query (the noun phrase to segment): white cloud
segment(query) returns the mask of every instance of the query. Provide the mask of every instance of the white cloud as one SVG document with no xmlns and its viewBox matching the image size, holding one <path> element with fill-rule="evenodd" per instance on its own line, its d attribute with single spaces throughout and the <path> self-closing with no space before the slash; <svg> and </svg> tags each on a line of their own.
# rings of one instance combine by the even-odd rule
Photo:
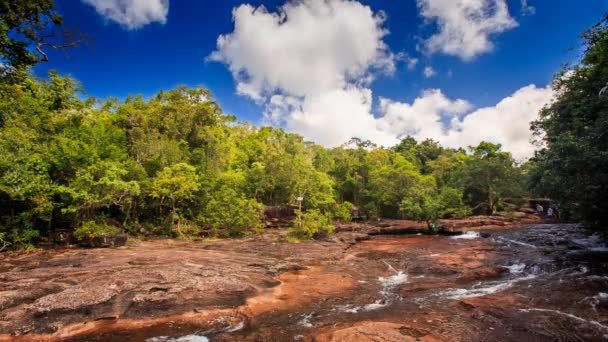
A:
<svg viewBox="0 0 608 342">
<path fill-rule="evenodd" d="M 299 109 L 294 111 L 287 117 L 286 125 L 289 130 L 300 133 L 316 142 L 326 146 L 337 146 L 345 143 L 353 137 L 369 140 L 381 145 L 388 146 L 396 144 L 398 140 L 394 134 L 388 134 L 380 129 L 380 122 L 371 114 L 372 104 L 372 93 L 370 89 L 354 87 L 343 89 L 335 89 L 313 97 L 306 97 Z"/>
<path fill-rule="evenodd" d="M 382 13 L 374 14 L 370 8 L 355 1 L 337 0 L 304 0 L 285 3 L 277 13 L 268 12 L 263 6 L 256 8 L 250 5 L 241 5 L 233 10 L 234 32 L 218 37 L 217 49 L 209 59 L 226 63 L 237 81 L 239 93 L 258 99 L 278 91 L 295 96 L 311 96 L 330 90 L 341 89 L 356 80 L 367 79 L 371 67 L 390 72 L 394 71 L 394 57 L 381 39 L 388 33 L 381 27 L 385 17 Z"/>
<path fill-rule="evenodd" d="M 128 29 L 137 29 L 154 22 L 165 24 L 169 9 L 169 0 L 82 0 L 83 2 L 93 6 L 99 14 L 110 20 L 118 23 Z"/>
<path fill-rule="evenodd" d="M 436 22 L 439 31 L 424 41 L 424 46 L 429 53 L 441 53 L 456 56 L 466 61 L 470 60 L 481 54 L 488 52 L 493 49 L 493 44 L 490 39 L 491 36 L 513 28 L 519 24 L 510 16 L 506 0 L 417 0 L 421 16 L 429 22 Z"/>
<path fill-rule="evenodd" d="M 494 106 L 474 110 L 468 101 L 461 99 L 450 99 L 438 89 L 426 90 L 410 104 L 381 98 L 377 115 L 374 115 L 373 95 L 370 84 L 378 73 L 389 73 L 394 70 L 396 60 L 404 60 L 416 66 L 405 54 L 393 55 L 383 41 L 387 32 L 382 28 L 385 16 L 356 1 L 344 0 L 302 0 L 288 2 L 275 13 L 269 12 L 263 7 L 239 6 L 233 10 L 234 32 L 218 37 L 217 49 L 209 58 L 226 64 L 237 82 L 237 92 L 258 102 L 265 108 L 264 115 L 267 122 L 301 134 L 313 141 L 331 147 L 340 145 L 355 137 L 367 139 L 384 146 L 393 145 L 406 135 L 411 135 L 420 140 L 430 138 L 452 147 L 464 147 L 488 140 L 501 143 L 519 158 L 531 155 L 533 147 L 529 142 L 530 136 L 529 123 L 552 95 L 551 88 L 524 87 Z"/>
<path fill-rule="evenodd" d="M 354 136 L 386 142 L 394 142 L 378 131 L 371 111 L 372 97 L 369 85 L 377 73 L 393 73 L 397 59 L 406 59 L 409 66 L 414 67 L 418 61 L 403 54 L 393 55 L 383 41 L 387 31 L 382 27 L 386 16 L 381 12 L 375 13 L 368 7 L 356 1 L 342 0 L 303 0 L 288 2 L 274 13 L 261 6 L 241 5 L 233 10 L 234 29 L 232 33 L 219 36 L 216 50 L 209 59 L 226 63 L 237 83 L 237 92 L 253 99 L 266 107 L 265 117 L 268 122 L 285 126 L 292 131 L 296 131 L 317 142 L 332 146 L 342 144 Z"/>
<path fill-rule="evenodd" d="M 536 119 L 539 110 L 553 98 L 554 93 L 550 86 L 543 88 L 538 88 L 532 84 L 518 90 L 513 94 L 503 99 L 494 106 L 481 108 L 470 112 L 471 106 L 466 100 L 450 100 L 439 90 L 427 90 L 411 104 L 396 102 L 385 99 L 381 99 L 381 111 L 384 115 L 379 119 L 381 129 L 392 134 L 401 136 L 410 135 L 419 140 L 430 138 L 450 147 L 465 147 L 471 145 L 476 145 L 483 140 L 502 144 L 504 149 L 510 152 L 518 159 L 522 159 L 532 156 L 535 148 L 531 142 L 530 122 Z"/>
<path fill-rule="evenodd" d="M 528 4 L 528 0 L 521 0 L 521 14 L 525 16 L 530 16 L 536 14 L 536 9 L 535 7 Z"/>
<path fill-rule="evenodd" d="M 439 140 L 444 133 L 444 128 L 441 122 L 442 117 L 446 117 L 450 118 L 459 115 L 464 114 L 472 108 L 471 104 L 464 100 L 459 99 L 453 101 L 448 98 L 438 89 L 425 90 L 412 104 L 394 101 L 384 98 L 380 98 L 380 111 L 382 116 L 379 120 L 380 129 L 388 134 L 402 138 L 408 135 L 420 139 L 424 139 L 429 138 Z"/>
<path fill-rule="evenodd" d="M 430 78 L 436 75 L 436 72 L 432 67 L 428 66 L 424 68 L 423 73 L 425 77 L 426 78 Z"/>
</svg>

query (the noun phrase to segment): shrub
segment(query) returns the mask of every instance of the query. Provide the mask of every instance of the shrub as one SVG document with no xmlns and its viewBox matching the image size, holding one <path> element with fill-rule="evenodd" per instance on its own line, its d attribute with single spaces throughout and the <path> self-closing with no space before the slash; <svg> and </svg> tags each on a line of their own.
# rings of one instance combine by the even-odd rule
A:
<svg viewBox="0 0 608 342">
<path fill-rule="evenodd" d="M 352 213 L 351 211 L 353 207 L 353 204 L 347 201 L 343 202 L 344 203 L 334 205 L 333 216 L 334 218 L 346 223 L 351 222 L 352 218 Z"/>
<path fill-rule="evenodd" d="M 213 193 L 205 205 L 203 213 L 199 216 L 199 220 L 205 228 L 211 230 L 211 235 L 215 237 L 220 236 L 240 236 L 247 235 L 262 228 L 263 206 L 255 200 L 251 199 L 247 199 L 241 194 L 226 186 L 223 186 Z"/>
<path fill-rule="evenodd" d="M 115 236 L 121 234 L 121 230 L 118 228 L 107 224 L 103 224 L 92 221 L 88 221 L 84 223 L 74 231 L 74 237 L 81 241 L 93 239 L 99 237 L 104 237 Z"/>
<path fill-rule="evenodd" d="M 288 233 L 293 237 L 301 239 L 312 239 L 333 234 L 335 228 L 331 223 L 331 216 L 318 210 L 309 210 L 304 213 L 297 211 L 296 212 L 299 218 L 294 221 Z"/>
</svg>

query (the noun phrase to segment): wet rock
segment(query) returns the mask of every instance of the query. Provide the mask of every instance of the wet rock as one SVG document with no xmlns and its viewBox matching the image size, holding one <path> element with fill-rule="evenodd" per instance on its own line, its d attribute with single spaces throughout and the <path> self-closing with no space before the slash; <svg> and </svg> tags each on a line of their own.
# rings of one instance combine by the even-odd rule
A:
<svg viewBox="0 0 608 342">
<path fill-rule="evenodd" d="M 466 298 L 459 301 L 459 305 L 464 308 L 471 311 L 476 310 L 481 310 L 484 312 L 491 312 L 495 313 L 499 310 L 507 310 L 521 306 L 521 302 L 526 299 L 522 297 L 507 293 L 498 293 L 484 296 Z"/>
<path fill-rule="evenodd" d="M 336 234 L 330 238 L 331 241 L 344 243 L 349 244 L 354 244 L 358 242 L 368 240 L 371 238 L 368 234 L 364 233 L 348 232 L 341 232 Z"/>
<path fill-rule="evenodd" d="M 426 332 L 426 330 L 409 325 L 381 322 L 361 322 L 352 327 L 339 329 L 330 333 L 323 334 L 315 337 L 315 342 L 356 342 L 389 341 L 402 341 L 407 342 L 411 341 L 436 342 L 445 340 Z"/>
<path fill-rule="evenodd" d="M 456 279 L 456 282 L 461 283 L 467 283 L 480 281 L 500 278 L 504 274 L 508 272 L 508 269 L 501 267 L 487 267 L 489 268 L 484 268 L 476 270 L 466 272 L 462 275 Z"/>
<path fill-rule="evenodd" d="M 436 290 L 437 289 L 452 288 L 456 286 L 453 282 L 440 278 L 430 277 L 422 278 L 422 279 L 410 282 L 405 285 L 400 289 L 400 293 L 402 293 L 405 297 L 407 294 L 428 291 Z"/>
<path fill-rule="evenodd" d="M 274 272 L 278 274 L 293 271 L 298 271 L 305 270 L 308 268 L 297 264 L 280 264 L 273 267 Z"/>
</svg>

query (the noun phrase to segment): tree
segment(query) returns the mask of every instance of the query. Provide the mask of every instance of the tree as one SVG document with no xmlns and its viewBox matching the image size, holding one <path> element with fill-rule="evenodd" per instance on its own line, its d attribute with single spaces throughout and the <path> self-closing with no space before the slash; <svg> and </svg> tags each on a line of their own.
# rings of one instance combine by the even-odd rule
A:
<svg viewBox="0 0 608 342">
<path fill-rule="evenodd" d="M 552 198 L 558 203 L 563 214 L 568 214 L 593 226 L 606 227 L 608 219 L 608 90 L 608 25 L 608 15 L 597 24 L 583 34 L 584 54 L 579 64 L 567 67 L 555 77 L 553 87 L 557 95 L 555 100 L 540 112 L 538 120 L 531 124 L 537 138 L 544 143 L 545 148 L 538 153 L 533 160 L 530 184 L 538 194 Z"/>
<path fill-rule="evenodd" d="M 49 59 L 45 48 L 58 49 L 76 46 L 82 41 L 82 37 L 78 37 L 63 28 L 63 17 L 56 12 L 54 0 L 30 0 L 26 1 L 14 0 L 0 0 L 0 58 L 13 68 L 19 70 L 23 70 L 40 62 L 45 62 Z"/>
<path fill-rule="evenodd" d="M 331 223 L 331 217 L 329 213 L 324 213 L 316 209 L 312 209 L 302 213 L 298 212 L 297 215 L 302 218 L 299 220 L 294 220 L 289 231 L 290 235 L 299 239 L 311 239 L 329 235 L 332 234 L 335 228 Z"/>
<path fill-rule="evenodd" d="M 151 194 L 152 198 L 159 199 L 161 208 L 167 205 L 171 208 L 170 219 L 170 225 L 174 225 L 179 236 L 184 236 L 180 224 L 182 220 L 180 209 L 183 210 L 186 208 L 186 202 L 193 200 L 197 191 L 199 190 L 199 178 L 194 166 L 184 163 L 179 163 L 170 167 L 166 167 L 152 179 Z"/>
<path fill-rule="evenodd" d="M 263 206 L 254 199 L 247 199 L 232 188 L 225 186 L 221 186 L 214 191 L 208 194 L 209 198 L 207 199 L 203 209 L 199 215 L 199 220 L 204 228 L 208 229 L 213 237 L 220 236 L 244 236 L 258 231 L 262 228 Z"/>
<path fill-rule="evenodd" d="M 70 185 L 73 201 L 72 205 L 63 211 L 76 213 L 78 223 L 93 220 L 97 217 L 104 215 L 99 211 L 104 210 L 106 213 L 113 208 L 119 209 L 125 223 L 129 220 L 133 206 L 133 202 L 136 196 L 140 196 L 140 187 L 138 182 L 126 179 L 129 172 L 122 163 L 111 161 L 102 161 L 78 171 L 74 180 Z"/>
<path fill-rule="evenodd" d="M 436 180 L 431 176 L 421 176 L 419 180 L 414 187 L 410 188 L 408 196 L 403 199 L 400 204 L 400 211 L 406 218 L 426 222 L 428 227 L 432 231 L 436 227 L 439 220 L 447 216 L 458 217 L 462 217 L 468 214 L 469 208 L 465 206 L 462 200 L 462 194 L 459 190 L 445 187 L 441 189 L 437 189 Z"/>
<path fill-rule="evenodd" d="M 373 216 L 381 217 L 398 218 L 400 214 L 399 206 L 402 200 L 412 193 L 412 189 L 417 185 L 420 180 L 421 176 L 417 168 L 403 157 L 397 154 L 392 156 L 393 160 L 387 163 L 383 163 L 373 168 L 370 173 L 368 191 L 370 199 L 367 204 L 367 208 Z"/>
<path fill-rule="evenodd" d="M 469 147 L 472 153 L 472 157 L 467 164 L 467 173 L 465 187 L 465 198 L 474 209 L 480 208 L 484 208 L 488 214 L 494 214 L 499 206 L 504 205 L 504 200 L 510 197 L 513 197 L 523 193 L 522 185 L 523 179 L 520 175 L 510 154 L 506 152 L 500 152 L 501 145 L 487 142 L 481 142 L 477 147 Z"/>
</svg>

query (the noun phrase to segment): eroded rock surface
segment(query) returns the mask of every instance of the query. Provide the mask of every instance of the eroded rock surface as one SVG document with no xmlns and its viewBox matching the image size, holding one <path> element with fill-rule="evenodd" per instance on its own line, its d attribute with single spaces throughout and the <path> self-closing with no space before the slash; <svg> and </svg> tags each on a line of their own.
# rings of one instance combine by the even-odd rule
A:
<svg viewBox="0 0 608 342">
<path fill-rule="evenodd" d="M 171 240 L 134 242 L 125 247 L 108 249 L 46 251 L 20 256 L 2 255 L 0 266 L 0 340 L 33 341 L 171 341 L 171 337 L 204 335 L 215 341 L 436 341 L 601 340 L 608 332 L 608 250 L 600 238 L 568 225 L 498 226 L 476 226 L 481 233 L 459 237 L 420 235 L 379 236 L 367 229 L 343 230 L 328 240 L 295 244 L 284 242 L 284 231 L 270 231 L 265 235 L 242 239 L 203 243 L 176 242 Z"/>
</svg>

